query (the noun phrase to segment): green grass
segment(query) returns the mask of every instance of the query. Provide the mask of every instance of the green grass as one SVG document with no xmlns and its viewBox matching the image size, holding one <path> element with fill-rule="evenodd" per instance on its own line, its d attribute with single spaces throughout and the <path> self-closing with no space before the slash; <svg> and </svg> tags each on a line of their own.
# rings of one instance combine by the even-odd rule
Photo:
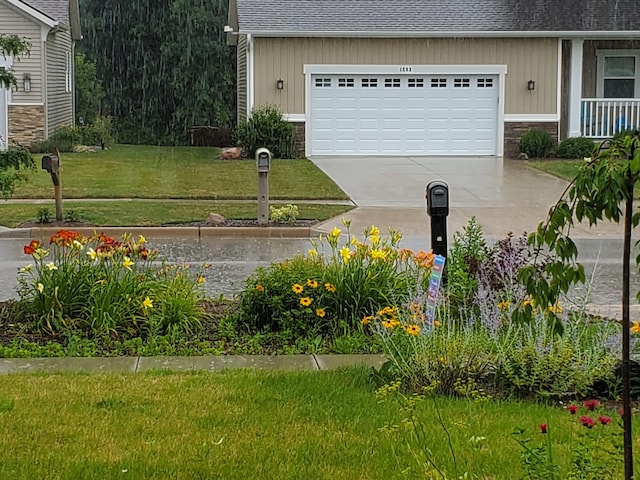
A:
<svg viewBox="0 0 640 480">
<path fill-rule="evenodd" d="M 82 202 L 64 201 L 63 207 L 64 211 L 74 210 L 82 221 L 101 226 L 159 226 L 165 224 L 204 221 L 211 212 L 219 213 L 227 218 L 238 219 L 257 219 L 257 203 L 246 202 L 238 203 L 206 201 L 134 201 Z M 0 202 L 0 225 L 15 227 L 23 222 L 37 220 L 39 210 L 47 207 L 54 217 L 56 207 L 52 204 L 17 204 Z M 340 215 L 350 210 L 351 206 L 315 204 L 298 204 L 301 219 L 323 220 Z"/>
<path fill-rule="evenodd" d="M 584 160 L 547 160 L 543 161 L 530 161 L 526 163 L 531 166 L 537 169 L 558 177 L 565 180 L 570 181 L 578 174 L 579 167 L 585 163 Z"/>
<path fill-rule="evenodd" d="M 242 479 L 281 480 L 290 479 L 339 479 L 440 478 L 421 474 L 402 439 L 378 430 L 386 424 L 398 424 L 402 417 L 392 403 L 378 403 L 364 368 L 334 371 L 289 373 L 245 370 L 216 373 L 92 375 L 8 375 L 0 377 L 0 478 L 13 480 L 52 479 Z M 558 460 L 567 461 L 571 453 L 570 424 L 577 419 L 562 409 L 515 401 L 485 402 L 439 398 L 438 404 L 456 450 L 461 471 L 467 470 L 477 478 L 508 479 L 520 478 L 520 450 L 510 434 L 517 425 L 526 428 L 536 443 L 543 439 L 536 426 L 548 422 Z M 450 465 L 445 436 L 438 425 L 432 399 L 420 403 L 416 415 L 426 425 L 434 457 Z M 468 442 L 471 436 L 485 436 L 477 450 Z"/>
<path fill-rule="evenodd" d="M 61 155 L 63 198 L 164 198 L 187 199 L 252 199 L 257 197 L 257 174 L 254 160 L 219 160 L 219 149 L 200 147 L 171 147 L 124 145 L 116 145 L 107 150 L 90 153 L 70 153 Z M 347 199 L 344 192 L 308 159 L 286 160 L 276 159 L 272 163 L 272 169 L 269 175 L 270 196 L 274 199 Z M 13 198 L 53 198 L 53 188 L 50 175 L 41 169 L 30 175 L 30 182 L 17 188 Z M 39 166 L 41 156 L 37 155 L 37 162 Z"/>
</svg>

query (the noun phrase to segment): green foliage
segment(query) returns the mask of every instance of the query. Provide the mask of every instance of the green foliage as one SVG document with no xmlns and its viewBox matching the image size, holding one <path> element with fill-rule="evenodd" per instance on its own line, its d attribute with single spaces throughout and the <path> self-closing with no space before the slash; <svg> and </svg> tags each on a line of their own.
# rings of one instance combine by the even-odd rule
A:
<svg viewBox="0 0 640 480">
<path fill-rule="evenodd" d="M 589 158 L 593 155 L 596 145 L 592 139 L 583 137 L 574 137 L 572 138 L 567 138 L 560 143 L 557 149 L 557 156 L 561 158 L 572 159 L 578 159 Z"/>
<path fill-rule="evenodd" d="M 292 204 L 288 204 L 282 207 L 270 206 L 270 218 L 273 222 L 277 223 L 288 224 L 295 224 L 299 216 L 299 210 L 297 206 Z"/>
<path fill-rule="evenodd" d="M 96 117 L 93 123 L 89 123 L 84 125 L 70 126 L 63 126 L 56 130 L 48 139 L 38 143 L 32 144 L 28 149 L 33 153 L 67 153 L 74 152 L 79 145 L 99 146 L 103 147 L 112 143 L 111 128 L 111 119 L 108 117 Z"/>
<path fill-rule="evenodd" d="M 619 131 L 615 133 L 611 139 L 612 142 L 616 143 L 622 140 L 626 137 L 628 136 L 632 136 L 637 133 L 637 129 L 625 129 Z"/>
<path fill-rule="evenodd" d="M 409 292 L 426 283 L 425 276 L 430 269 L 431 256 L 422 252 L 417 254 L 397 248 L 400 237 L 399 232 L 391 231 L 389 238 L 380 238 L 378 228 L 372 227 L 366 231 L 362 242 L 347 232 L 345 243 L 340 243 L 340 229 L 336 228 L 327 236 L 328 252 L 324 252 L 324 245 L 314 241 L 308 255 L 300 254 L 289 260 L 258 269 L 255 274 L 248 278 L 244 289 L 239 297 L 238 321 L 258 330 L 265 329 L 273 331 L 287 330 L 305 335 L 323 333 L 349 333 L 359 331 L 362 319 L 381 308 L 403 300 Z"/>
<path fill-rule="evenodd" d="M 0 196 L 7 198 L 11 196 L 18 185 L 27 181 L 29 173 L 35 170 L 35 162 L 29 152 L 29 151 L 23 148 L 10 148 L 4 151 L 0 150 Z"/>
<path fill-rule="evenodd" d="M 231 127 L 235 122 L 235 103 L 236 99 L 235 76 L 236 68 L 235 49 L 228 46 L 223 28 L 227 21 L 228 2 L 224 0 L 207 1 L 195 0 L 117 0 L 106 3 L 101 0 L 83 0 L 81 4 L 83 29 L 86 40 L 80 45 L 89 62 L 95 63 L 96 73 L 105 91 L 102 112 L 113 117 L 116 138 L 119 143 L 186 144 L 188 128 L 208 125 Z"/>
<path fill-rule="evenodd" d="M 84 53 L 76 52 L 75 57 L 75 99 L 76 123 L 81 125 L 93 123 L 100 115 L 101 111 L 101 104 L 105 96 L 101 83 L 97 77 L 95 64 L 87 59 Z"/>
<path fill-rule="evenodd" d="M 448 285 L 447 299 L 454 316 L 470 309 L 478 286 L 477 275 L 480 264 L 488 258 L 488 248 L 482 232 L 482 228 L 473 216 L 461 231 L 453 232 L 453 244 L 447 258 L 446 268 L 447 276 L 449 280 Z"/>
<path fill-rule="evenodd" d="M 518 145 L 520 152 L 525 154 L 530 158 L 545 158 L 551 156 L 556 146 L 555 142 L 549 133 L 543 130 L 537 129 L 526 131 L 521 138 Z"/>
<path fill-rule="evenodd" d="M 253 158 L 257 149 L 263 147 L 269 149 L 275 158 L 295 158 L 296 154 L 296 134 L 293 125 L 283 119 L 281 111 L 277 107 L 270 105 L 267 105 L 253 108 L 251 117 L 247 120 L 240 123 L 237 130 L 236 135 L 239 144 L 243 149 L 246 155 Z"/>
<path fill-rule="evenodd" d="M 40 207 L 37 212 L 37 219 L 38 223 L 43 224 L 44 224 L 52 222 L 54 217 L 49 207 Z"/>
<path fill-rule="evenodd" d="M 0 34 L 0 54 L 5 57 L 17 57 L 29 54 L 31 46 L 28 41 L 15 35 Z M 0 87 L 5 89 L 17 86 L 16 79 L 12 72 L 4 67 L 0 67 Z"/>
<path fill-rule="evenodd" d="M 67 209 L 65 213 L 65 217 L 67 221 L 72 222 L 77 222 L 81 221 L 81 215 L 77 210 L 73 209 Z"/>
<path fill-rule="evenodd" d="M 139 336 L 190 333 L 199 328 L 202 311 L 198 304 L 200 293 L 197 287 L 203 277 L 199 273 L 195 279 L 189 276 L 187 267 L 162 265 L 159 269 L 152 264 L 157 253 L 148 250 L 142 237 L 136 242 L 126 235 L 120 242 L 101 234 L 87 239 L 76 232 L 61 230 L 50 239 L 51 249 L 45 249 L 37 239 L 24 247 L 24 253 L 32 257 L 34 264 L 21 268 L 18 280 L 20 300 L 16 309 L 32 321 L 34 330 L 62 334 L 78 331 L 91 336 L 128 338 Z M 47 261 L 50 253 L 53 261 Z"/>
</svg>

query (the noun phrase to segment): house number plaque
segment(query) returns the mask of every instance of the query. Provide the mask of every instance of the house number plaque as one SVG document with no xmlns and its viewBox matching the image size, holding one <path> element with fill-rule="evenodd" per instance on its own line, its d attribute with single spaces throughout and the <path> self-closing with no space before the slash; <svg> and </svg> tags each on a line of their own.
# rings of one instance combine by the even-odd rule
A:
<svg viewBox="0 0 640 480">
<path fill-rule="evenodd" d="M 400 72 L 403 73 L 408 73 L 412 72 L 412 67 L 410 66 L 401 66 L 399 69 Z"/>
</svg>

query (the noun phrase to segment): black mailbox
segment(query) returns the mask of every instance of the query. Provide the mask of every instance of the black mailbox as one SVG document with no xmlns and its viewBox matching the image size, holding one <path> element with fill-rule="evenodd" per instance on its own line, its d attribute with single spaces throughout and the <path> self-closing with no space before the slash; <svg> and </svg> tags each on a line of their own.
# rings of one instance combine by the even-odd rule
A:
<svg viewBox="0 0 640 480">
<path fill-rule="evenodd" d="M 444 181 L 436 180 L 429 183 L 426 188 L 426 194 L 427 212 L 431 219 L 430 223 L 431 239 L 431 248 L 436 255 L 441 255 L 445 257 L 448 255 L 447 236 L 447 217 L 449 213 L 449 193 L 448 186 Z"/>
<path fill-rule="evenodd" d="M 449 196 L 448 185 L 442 181 L 437 180 L 429 183 L 427 187 L 426 193 L 427 211 L 430 216 L 448 216 L 449 212 Z"/>
<path fill-rule="evenodd" d="M 59 169 L 59 157 L 52 155 L 46 155 L 42 157 L 41 162 L 42 169 L 50 173 L 58 173 Z"/>
</svg>

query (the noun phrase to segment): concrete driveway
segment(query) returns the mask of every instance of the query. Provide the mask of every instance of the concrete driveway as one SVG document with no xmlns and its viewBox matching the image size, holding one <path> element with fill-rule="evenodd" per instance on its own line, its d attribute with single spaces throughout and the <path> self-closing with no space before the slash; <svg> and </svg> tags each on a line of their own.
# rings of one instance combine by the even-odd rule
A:
<svg viewBox="0 0 640 480">
<path fill-rule="evenodd" d="M 351 198 L 358 207 L 344 217 L 352 220 L 352 231 L 359 234 L 366 226 L 374 224 L 383 229 L 390 227 L 396 228 L 406 235 L 429 236 L 429 218 L 425 215 L 425 186 L 432 180 L 444 180 L 449 186 L 451 211 L 448 220 L 449 235 L 465 226 L 471 217 L 476 217 L 488 238 L 503 238 L 509 231 L 517 234 L 533 231 L 539 222 L 545 219 L 549 209 L 560 197 L 567 186 L 567 182 L 527 166 L 525 162 L 492 157 L 312 157 L 313 162 L 338 184 Z M 580 225 L 573 230 L 574 236 L 583 237 L 600 236 L 611 237 L 621 235 L 622 227 L 607 223 L 595 229 Z M 326 232 L 340 223 L 339 219 L 333 219 L 318 226 L 318 232 Z"/>
</svg>

